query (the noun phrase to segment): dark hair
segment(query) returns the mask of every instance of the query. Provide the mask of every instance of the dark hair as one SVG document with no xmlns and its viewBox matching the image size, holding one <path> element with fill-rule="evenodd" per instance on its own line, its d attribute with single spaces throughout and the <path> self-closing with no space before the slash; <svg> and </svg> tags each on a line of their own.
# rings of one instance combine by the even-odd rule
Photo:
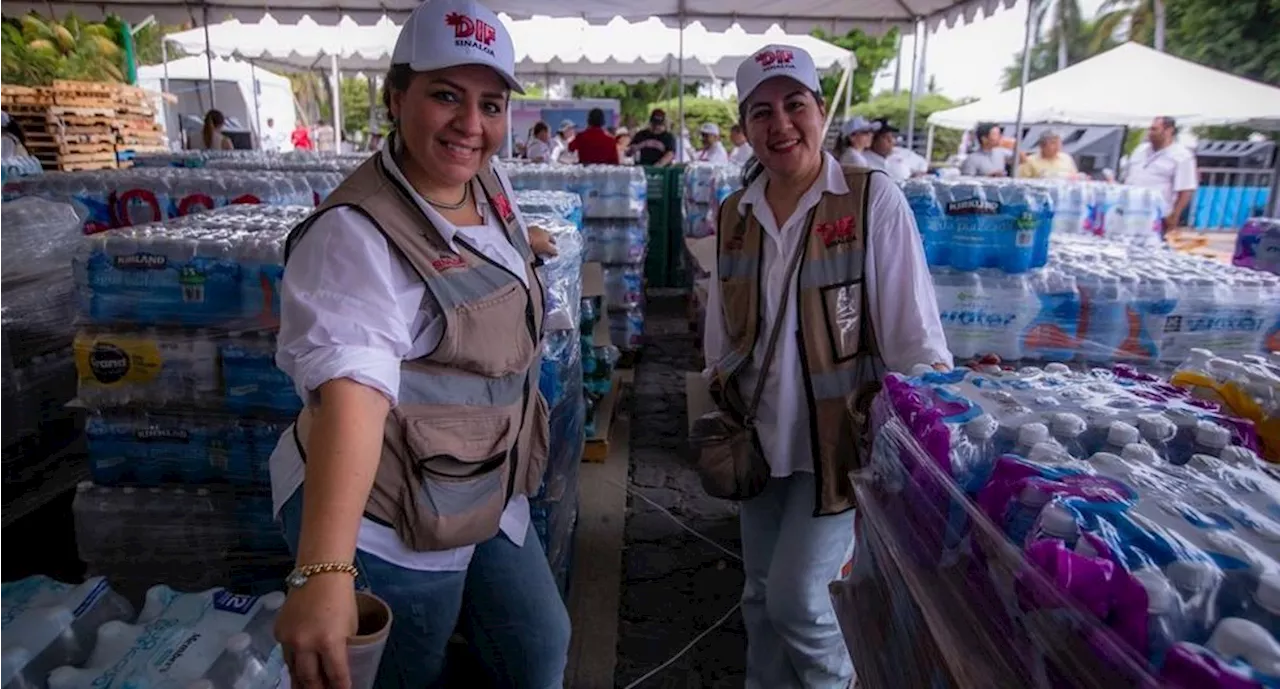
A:
<svg viewBox="0 0 1280 689">
<path fill-rule="evenodd" d="M 382 95 L 382 103 L 387 112 L 387 118 L 394 125 L 395 121 L 391 107 L 391 95 L 393 91 L 404 91 L 408 89 L 415 73 L 409 65 L 403 64 L 392 64 L 388 70 L 383 82 Z"/>
<path fill-rule="evenodd" d="M 975 131 L 976 138 L 980 142 L 986 140 L 992 130 L 998 128 L 998 125 L 994 123 L 985 122 L 983 123 L 979 123 Z"/>
<path fill-rule="evenodd" d="M 1172 130 L 1176 134 L 1178 130 L 1176 119 L 1170 116 L 1160 116 L 1155 119 L 1160 121 L 1164 126 Z"/>
<path fill-rule="evenodd" d="M 746 162 L 743 167 L 741 178 L 741 185 L 744 189 L 759 176 L 764 170 L 763 166 L 759 161 L 757 157 L 753 154 Z M 825 102 L 820 91 L 809 90 L 809 92 L 820 107 L 825 107 Z M 746 102 L 739 104 L 739 123 L 746 122 Z M 745 135 L 745 125 L 743 131 Z"/>
<path fill-rule="evenodd" d="M 211 109 L 206 114 L 202 129 L 202 139 L 206 149 L 211 148 L 215 129 L 221 127 L 225 124 L 225 117 L 223 113 L 216 109 Z"/>
<path fill-rule="evenodd" d="M 733 124 L 730 129 L 730 133 L 744 133 L 744 130 L 741 124 Z"/>
<path fill-rule="evenodd" d="M 599 108 L 594 108 L 589 111 L 587 118 L 587 125 L 593 127 L 603 127 L 605 123 L 605 115 L 603 110 Z"/>
<path fill-rule="evenodd" d="M 537 121 L 534 125 L 532 129 L 532 133 L 535 137 L 544 132 L 549 131 L 549 126 L 546 122 L 542 121 Z"/>
<path fill-rule="evenodd" d="M 11 118 L 7 124 L 3 127 L 3 131 L 10 134 L 25 148 L 26 144 L 25 135 L 21 127 L 17 122 L 17 121 Z"/>
</svg>

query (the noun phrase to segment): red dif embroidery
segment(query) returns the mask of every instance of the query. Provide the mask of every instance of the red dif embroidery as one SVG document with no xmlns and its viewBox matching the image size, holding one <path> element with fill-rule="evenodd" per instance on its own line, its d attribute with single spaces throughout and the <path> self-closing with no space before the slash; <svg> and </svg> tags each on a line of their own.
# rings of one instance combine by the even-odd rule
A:
<svg viewBox="0 0 1280 689">
<path fill-rule="evenodd" d="M 854 241 L 853 216 L 847 216 L 830 223 L 821 223 L 816 226 L 815 231 L 822 239 L 826 248 Z"/>
<path fill-rule="evenodd" d="M 443 272 L 450 269 L 459 268 L 463 268 L 467 266 L 467 262 L 460 256 L 446 256 L 433 260 L 431 263 L 432 268 L 438 272 Z"/>
<path fill-rule="evenodd" d="M 788 65 L 792 63 L 794 59 L 794 55 L 792 51 L 783 49 L 776 49 L 774 50 L 765 50 L 758 53 L 754 56 L 754 60 L 766 69 L 776 65 Z"/>
<path fill-rule="evenodd" d="M 496 38 L 496 28 L 479 19 L 473 19 L 467 15 L 454 12 L 447 15 L 445 19 L 446 25 L 453 27 L 456 39 L 465 39 L 470 38 L 486 46 L 491 45 Z"/>
<path fill-rule="evenodd" d="M 508 220 L 512 218 L 512 208 L 509 200 L 505 194 L 500 194 L 495 196 L 492 200 L 494 208 L 501 218 Z"/>
</svg>

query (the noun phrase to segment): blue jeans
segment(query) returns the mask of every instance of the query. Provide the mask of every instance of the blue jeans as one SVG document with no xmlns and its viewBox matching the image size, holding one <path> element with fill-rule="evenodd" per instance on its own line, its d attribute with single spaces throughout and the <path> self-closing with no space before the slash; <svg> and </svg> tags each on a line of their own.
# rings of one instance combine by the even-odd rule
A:
<svg viewBox="0 0 1280 689">
<path fill-rule="evenodd" d="M 418 571 L 400 567 L 358 550 L 355 563 L 360 574 L 358 585 L 370 590 L 391 606 L 393 623 L 375 684 L 380 689 L 424 689 L 444 687 L 446 650 L 450 638 L 461 621 L 461 629 L 487 669 L 495 686 L 505 689 L 562 689 L 570 635 L 570 622 L 540 542 L 531 525 L 522 548 L 502 534 L 477 545 L 468 570 L 455 572 Z M 281 509 L 280 518 L 291 551 L 296 553 L 301 524 L 303 488 L 299 488 Z"/>
<path fill-rule="evenodd" d="M 762 494 L 741 504 L 740 515 L 745 576 L 742 609 L 748 640 L 746 678 L 746 689 L 846 689 L 853 676 L 853 666 L 835 616 L 827 584 L 839 578 L 841 567 L 849 560 L 853 543 L 854 512 L 814 518 L 815 480 L 812 473 L 798 472 L 786 478 L 771 478 Z"/>
</svg>

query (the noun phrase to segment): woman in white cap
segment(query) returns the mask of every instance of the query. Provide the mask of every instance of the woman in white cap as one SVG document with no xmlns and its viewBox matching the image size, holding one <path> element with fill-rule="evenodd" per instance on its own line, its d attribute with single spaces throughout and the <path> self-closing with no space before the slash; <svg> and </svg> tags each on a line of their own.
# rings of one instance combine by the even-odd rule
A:
<svg viewBox="0 0 1280 689">
<path fill-rule="evenodd" d="M 697 161 L 715 164 L 727 164 L 729 159 L 728 153 L 721 141 L 719 126 L 713 122 L 708 122 L 701 125 L 700 132 L 702 145 L 697 154 Z"/>
<path fill-rule="evenodd" d="M 447 643 L 457 628 L 465 634 L 498 687 L 561 688 L 570 632 L 568 616 L 530 518 L 528 495 L 538 488 L 546 461 L 547 411 L 537 387 L 544 293 L 531 238 L 494 156 L 506 137 L 510 91 L 519 91 L 511 36 L 493 12 L 471 0 L 430 0 L 413 9 L 396 42 L 383 96 L 395 127 L 384 148 L 356 171 L 288 238 L 277 363 L 294 381 L 307 407 L 281 439 L 270 461 L 273 499 L 297 565 L 285 581 L 290 593 L 275 625 L 295 687 L 344 688 L 352 685 L 345 641 L 357 628 L 354 588 L 367 587 L 390 605 L 394 618 L 378 674 L 378 687 L 442 687 Z"/>
<path fill-rule="evenodd" d="M 842 166 L 861 167 L 871 167 L 863 153 L 870 146 L 872 138 L 872 130 L 871 123 L 861 116 L 855 116 L 846 122 L 841 129 L 842 136 L 837 141 L 834 153 Z"/>
<path fill-rule="evenodd" d="M 729 412 L 741 415 L 758 395 L 753 432 L 766 467 L 750 462 L 750 488 L 738 490 L 745 575 L 742 607 L 748 638 L 746 687 L 846 689 L 854 673 L 826 588 L 852 556 L 855 506 L 849 477 L 854 449 L 845 398 L 890 370 L 906 372 L 920 364 L 946 369 L 951 363 L 915 220 L 902 192 L 883 172 L 842 166 L 823 149 L 825 108 L 814 61 L 802 48 L 772 44 L 744 61 L 737 71 L 739 114 L 755 156 L 744 170 L 744 187 L 720 205 L 716 274 L 710 281 L 704 347 L 713 397 Z M 706 486 L 715 468 L 699 466 Z"/>
<path fill-rule="evenodd" d="M 576 136 L 576 126 L 573 121 L 565 119 L 560 124 L 552 149 L 551 160 L 558 163 L 568 164 L 577 163 L 577 155 L 568 148 Z"/>
</svg>

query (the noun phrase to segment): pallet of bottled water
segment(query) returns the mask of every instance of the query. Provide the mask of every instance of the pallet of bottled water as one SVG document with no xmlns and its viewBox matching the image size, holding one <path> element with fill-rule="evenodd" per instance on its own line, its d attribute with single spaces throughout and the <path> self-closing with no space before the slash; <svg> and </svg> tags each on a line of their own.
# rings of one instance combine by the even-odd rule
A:
<svg viewBox="0 0 1280 689">
<path fill-rule="evenodd" d="M 1265 218 L 1259 217 L 1248 220 L 1238 234 L 1232 261 L 1234 265 L 1280 275 L 1280 218 Z"/>
<path fill-rule="evenodd" d="M 1280 673 L 1280 472 L 1260 458 L 1256 425 L 1235 415 L 1227 399 L 1139 372 L 1129 365 L 1088 369 L 1051 364 L 1014 370 L 986 364 L 942 373 L 923 367 L 911 376 L 891 375 L 870 408 L 874 440 L 868 465 L 854 474 L 860 519 L 857 561 L 832 591 L 860 676 L 903 686 L 927 686 L 966 677 L 981 678 L 981 686 L 1172 686 L 1211 689 L 1274 686 Z M 1280 369 L 1275 362 L 1254 358 L 1227 367 L 1246 374 L 1251 395 L 1264 386 L 1271 404 L 1280 397 Z M 1179 368 L 1179 373 L 1204 368 L 1198 355 Z M 866 626 L 865 619 L 886 620 L 883 626 Z"/>
<path fill-rule="evenodd" d="M 285 674 L 283 656 L 273 637 L 273 625 L 286 596 L 279 591 L 260 596 L 238 595 L 220 587 L 192 593 L 179 592 L 163 584 L 147 589 L 138 610 L 112 588 L 104 577 L 94 577 L 79 585 L 66 584 L 39 575 L 3 584 L 3 618 L 0 629 L 4 641 L 0 687 L 7 689 L 120 689 L 128 687 L 149 687 L 155 689 L 275 689 Z"/>
<path fill-rule="evenodd" d="M 541 190 L 546 191 L 567 191 L 581 196 L 584 218 L 589 219 L 639 219 L 646 216 L 647 189 L 643 169 L 631 166 L 597 166 L 523 164 L 504 167 L 515 191 Z"/>
<path fill-rule="evenodd" d="M 324 169 L 348 173 L 370 157 L 370 153 L 334 153 L 298 150 L 286 152 L 274 152 L 243 150 L 187 150 L 165 153 L 147 153 L 134 156 L 134 168 L 174 167 L 184 168 L 217 167 L 246 170 Z"/>
<path fill-rule="evenodd" d="M 550 216 L 559 218 L 571 224 L 581 232 L 584 225 L 582 197 L 576 193 L 565 191 L 530 190 L 520 190 L 514 192 L 514 200 L 517 206 L 526 217 L 528 224 L 536 224 L 529 220 L 529 216 Z"/>
<path fill-rule="evenodd" d="M 719 206 L 732 193 L 740 187 L 741 167 L 734 165 L 720 165 L 705 163 L 694 163 L 686 166 L 684 172 L 684 189 L 682 199 L 683 234 L 687 238 L 700 238 L 716 234 Z"/>
<path fill-rule="evenodd" d="M 1230 357 L 1280 350 L 1280 277 L 1178 253 L 1163 246 L 1141 247 L 1076 235 L 1060 237 L 1053 243 L 1047 267 L 1024 273 L 1008 273 L 993 269 L 962 271 L 942 266 L 931 269 L 940 315 L 950 349 L 959 361 L 993 353 L 1005 360 L 1080 361 L 1102 366 L 1116 362 L 1177 363 L 1193 349 L 1208 349 Z"/>
<path fill-rule="evenodd" d="M 24 196 L 35 196 L 72 204 L 83 221 L 86 233 L 166 221 L 231 205 L 303 206 L 316 207 L 334 190 L 344 177 L 343 173 L 335 171 L 291 172 L 168 168 L 139 168 L 127 170 L 53 173 L 18 180 L 5 186 L 5 201 Z"/>
</svg>

